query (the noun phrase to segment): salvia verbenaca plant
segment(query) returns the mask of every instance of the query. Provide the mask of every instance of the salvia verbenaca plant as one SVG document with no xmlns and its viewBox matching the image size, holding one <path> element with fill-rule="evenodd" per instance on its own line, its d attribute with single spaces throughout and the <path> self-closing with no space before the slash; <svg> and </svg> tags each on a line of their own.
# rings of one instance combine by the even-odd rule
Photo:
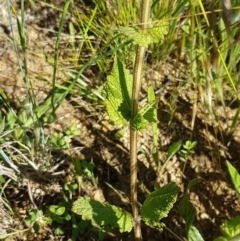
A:
<svg viewBox="0 0 240 241">
<path fill-rule="evenodd" d="M 132 43 L 137 46 L 133 74 L 133 76 L 116 53 L 111 74 L 107 77 L 106 92 L 106 99 L 105 103 L 110 119 L 115 126 L 120 127 L 128 124 L 130 128 L 130 162 L 131 178 L 130 183 L 131 195 L 132 215 L 126 211 L 116 206 L 105 203 L 101 203 L 93 200 L 88 197 L 82 197 L 74 202 L 72 211 L 82 216 L 83 220 L 91 220 L 92 224 L 104 232 L 109 231 L 114 228 L 118 228 L 120 232 L 129 232 L 134 229 L 135 240 L 142 240 L 141 229 L 141 219 L 149 226 L 161 229 L 164 225 L 160 223 L 161 219 L 167 216 L 176 200 L 180 188 L 174 183 L 170 183 L 160 188 L 149 194 L 140 209 L 140 216 L 138 212 L 137 199 L 137 133 L 145 131 L 149 123 L 157 123 L 156 116 L 154 112 L 157 108 L 157 104 L 156 100 L 150 101 L 143 106 L 139 107 L 139 95 L 141 83 L 143 65 L 145 57 L 145 52 L 148 45 L 161 42 L 167 33 L 169 24 L 167 18 L 151 22 L 149 14 L 151 10 L 151 4 L 150 0 L 143 0 L 142 7 L 141 20 L 137 27 L 119 27 L 121 33 L 132 39 Z"/>
</svg>

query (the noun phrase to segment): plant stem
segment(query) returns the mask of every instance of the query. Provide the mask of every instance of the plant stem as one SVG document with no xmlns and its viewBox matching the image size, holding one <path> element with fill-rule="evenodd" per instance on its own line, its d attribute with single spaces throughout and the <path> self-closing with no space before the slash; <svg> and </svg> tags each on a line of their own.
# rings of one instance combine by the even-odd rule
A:
<svg viewBox="0 0 240 241">
<path fill-rule="evenodd" d="M 135 61 L 133 81 L 132 98 L 130 129 L 130 154 L 131 188 L 131 200 L 133 217 L 135 224 L 135 229 L 134 227 L 135 235 L 135 240 L 138 241 L 142 240 L 141 232 L 141 228 L 140 217 L 138 216 L 137 197 L 137 131 L 132 128 L 133 119 L 138 112 L 139 97 L 141 82 L 142 69 L 144 61 L 145 52 L 146 48 L 144 47 L 138 46 L 137 49 L 136 57 Z M 149 25 L 148 20 L 149 22 L 150 4 L 150 0 L 142 0 L 141 28 L 143 33 L 147 33 Z"/>
</svg>

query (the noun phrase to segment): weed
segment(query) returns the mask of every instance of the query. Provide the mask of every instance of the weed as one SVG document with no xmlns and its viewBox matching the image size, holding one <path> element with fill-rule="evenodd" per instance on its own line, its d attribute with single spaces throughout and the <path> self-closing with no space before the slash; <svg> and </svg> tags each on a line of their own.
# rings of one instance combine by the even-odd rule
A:
<svg viewBox="0 0 240 241">
<path fill-rule="evenodd" d="M 71 58 L 74 70 L 65 68 L 59 61 L 60 44 L 66 17 L 69 13 L 70 0 L 66 1 L 62 10 L 54 50 L 52 79 L 50 84 L 51 92 L 41 103 L 37 103 L 34 92 L 33 81 L 30 76 L 25 21 L 24 1 L 21 1 L 21 19 L 14 11 L 19 39 L 13 29 L 14 25 L 9 0 L 7 2 L 12 41 L 26 91 L 27 97 L 19 102 L 18 108 L 13 108 L 5 93 L 0 88 L 0 97 L 3 108 L 0 114 L 0 171 L 1 195 L 10 181 L 5 180 L 6 177 L 16 181 L 19 175 L 24 175 L 24 171 L 30 167 L 36 172 L 46 172 L 52 163 L 52 151 L 71 148 L 72 138 L 82 134 L 74 124 L 54 135 L 46 135 L 44 129 L 46 125 L 55 121 L 57 109 L 70 93 L 78 94 L 82 98 L 86 98 L 91 103 L 104 103 L 113 125 L 119 127 L 130 125 L 130 163 L 131 177 L 130 181 L 132 213 L 131 214 L 124 209 L 107 203 L 96 198 L 93 191 L 98 191 L 98 181 L 93 172 L 95 163 L 73 157 L 75 176 L 74 181 L 64 185 L 61 200 L 56 203 L 48 205 L 47 210 L 29 210 L 24 224 L 38 232 L 44 226 L 53 226 L 56 235 L 66 235 L 66 225 L 72 240 L 77 240 L 78 236 L 88 230 L 97 232 L 99 240 L 103 240 L 106 233 L 118 228 L 122 232 L 134 231 L 136 240 L 141 240 L 141 220 L 148 226 L 160 230 L 165 226 L 160 221 L 168 215 L 177 198 L 179 190 L 177 183 L 169 183 L 162 187 L 155 185 L 156 190 L 148 194 L 140 208 L 137 197 L 137 137 L 140 132 L 145 132 L 149 122 L 152 126 L 153 136 L 153 145 L 152 156 L 157 167 L 158 176 L 164 175 L 166 165 L 177 152 L 185 165 L 190 156 L 194 154 L 194 148 L 198 142 L 188 140 L 184 144 L 180 141 L 171 144 L 164 160 L 159 157 L 157 102 L 153 86 L 148 86 L 148 103 L 142 105 L 138 103 L 142 77 L 148 62 L 158 62 L 170 54 L 181 60 L 185 57 L 190 65 L 190 77 L 187 85 L 194 93 L 194 99 L 191 126 L 193 131 L 198 109 L 198 98 L 206 108 L 206 113 L 212 117 L 217 124 L 215 132 L 222 132 L 223 128 L 220 119 L 224 116 L 228 134 L 232 135 L 239 121 L 239 106 L 232 117 L 228 117 L 227 110 L 231 103 L 239 101 L 239 31 L 238 27 L 239 9 L 235 9 L 232 15 L 226 5 L 226 1 L 214 1 L 208 6 L 205 1 L 169 1 L 143 1 L 142 7 L 135 1 L 106 1 L 96 0 L 92 9 L 86 7 L 83 14 L 76 10 L 70 15 L 76 19 L 69 23 Z M 201 235 L 194 225 L 195 210 L 189 198 L 190 188 L 200 180 L 195 178 L 189 184 L 179 205 L 179 212 L 186 223 L 186 232 L 189 240 L 202 240 Z M 222 228 L 223 237 L 215 240 L 236 240 L 239 236 L 239 216 L 226 222 Z M 100 78 L 108 76 L 106 83 L 101 80 L 95 85 L 84 74 L 85 69 L 95 66 L 100 71 Z M 228 162 L 228 168 L 236 191 L 239 196 L 239 176 L 234 168 Z M 178 104 L 177 99 L 179 95 L 172 94 L 173 98 L 168 106 L 172 122 Z M 70 78 L 63 84 L 57 84 L 57 71 L 62 67 Z M 218 115 L 216 103 L 220 102 L 223 109 L 223 116 Z M 77 41 L 79 31 L 81 42 Z M 146 50 L 150 58 L 146 60 Z M 78 200 L 74 201 L 75 196 L 80 196 Z M 90 190 L 86 188 L 87 184 L 91 186 Z M 121 129 L 118 133 L 121 139 Z M 228 233 L 231 228 L 234 232 Z M 233 5 L 239 3 L 232 1 Z M 54 172 L 55 168 L 50 168 Z"/>
</svg>

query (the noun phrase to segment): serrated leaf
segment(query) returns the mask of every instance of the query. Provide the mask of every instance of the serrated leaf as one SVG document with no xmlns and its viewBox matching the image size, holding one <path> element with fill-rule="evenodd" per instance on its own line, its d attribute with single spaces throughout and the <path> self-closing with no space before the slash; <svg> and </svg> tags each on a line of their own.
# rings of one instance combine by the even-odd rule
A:
<svg viewBox="0 0 240 241">
<path fill-rule="evenodd" d="M 169 21 L 167 19 L 163 19 L 159 21 L 151 28 L 150 27 L 149 33 L 152 38 L 151 41 L 151 43 L 157 43 L 162 41 L 164 37 L 168 32 L 169 25 Z"/>
<path fill-rule="evenodd" d="M 169 22 L 167 19 L 163 19 L 158 21 L 154 25 L 149 28 L 147 32 L 143 32 L 141 29 L 130 27 L 119 27 L 120 31 L 130 38 L 134 40 L 135 44 L 138 44 L 139 46 L 146 47 L 150 44 L 155 43 L 161 42 L 166 34 L 167 34 L 169 26 Z"/>
<path fill-rule="evenodd" d="M 156 120 L 154 114 L 154 110 L 156 110 L 157 106 L 157 101 L 152 101 L 148 103 L 143 107 L 141 109 L 140 107 L 139 114 L 143 116 L 145 120 L 146 120 L 150 123 L 155 122 L 157 122 L 157 118 Z"/>
<path fill-rule="evenodd" d="M 129 232 L 132 230 L 133 226 L 132 219 L 130 214 L 124 210 L 118 207 L 106 203 L 102 203 L 91 199 L 89 197 L 85 197 L 85 198 L 82 197 L 73 203 L 72 211 L 78 215 L 82 215 L 82 219 L 85 220 L 91 220 L 92 224 L 96 226 L 100 227 L 104 229 L 111 227 L 112 229 L 114 228 L 118 228 L 120 232 Z"/>
<path fill-rule="evenodd" d="M 155 119 L 155 115 L 154 111 L 155 111 L 157 107 L 157 103 L 156 101 L 152 101 L 148 103 L 139 110 L 137 114 L 133 119 L 133 123 L 132 126 L 134 129 L 142 132 L 143 131 L 147 128 L 147 124 L 150 123 L 155 123 L 158 121 Z"/>
<path fill-rule="evenodd" d="M 221 232 L 225 238 L 229 239 L 239 235 L 240 233 L 240 216 L 238 216 L 229 220 L 225 221 L 221 228 Z"/>
<path fill-rule="evenodd" d="M 134 129 L 138 131 L 143 132 L 147 127 L 148 123 L 144 118 L 143 116 L 138 113 L 134 118 L 133 120 L 132 127 Z"/>
<path fill-rule="evenodd" d="M 240 197 L 240 176 L 238 172 L 235 168 L 235 167 L 232 166 L 230 162 L 226 161 L 228 170 L 231 177 L 232 182 L 236 191 L 238 196 Z"/>
<path fill-rule="evenodd" d="M 159 222 L 162 218 L 166 217 L 176 201 L 179 190 L 179 188 L 176 183 L 170 183 L 166 185 L 148 195 L 141 208 L 141 214 L 143 219 L 146 224 L 152 227 L 157 227 L 159 226 Z"/>
<path fill-rule="evenodd" d="M 107 97 L 105 102 L 108 114 L 111 120 L 116 126 L 120 127 L 124 125 L 129 121 L 131 112 L 131 106 L 132 76 L 123 63 L 119 59 L 115 59 L 111 75 L 107 77 L 107 82 L 106 89 Z"/>
</svg>

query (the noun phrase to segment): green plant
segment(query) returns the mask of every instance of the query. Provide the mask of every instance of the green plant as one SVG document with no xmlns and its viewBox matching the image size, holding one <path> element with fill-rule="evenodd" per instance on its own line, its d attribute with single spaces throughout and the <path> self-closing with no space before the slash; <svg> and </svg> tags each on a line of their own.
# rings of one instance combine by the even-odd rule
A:
<svg viewBox="0 0 240 241">
<path fill-rule="evenodd" d="M 239 198 L 240 196 L 240 176 L 236 169 L 232 166 L 230 162 L 226 161 L 228 162 L 226 162 L 228 170 L 229 173 L 233 184 L 236 192 Z"/>
<path fill-rule="evenodd" d="M 222 236 L 215 239 L 213 240 L 216 241 L 235 241 L 239 240 L 240 236 L 240 216 L 236 216 L 236 217 L 229 219 L 231 220 L 226 220 L 223 225 L 222 224 L 220 231 L 221 229 Z M 238 199 L 240 196 L 240 176 L 238 172 L 233 166 L 230 162 L 226 161 L 226 164 L 233 184 L 236 192 L 238 196 Z"/>
<path fill-rule="evenodd" d="M 210 112 L 218 123 L 218 116 L 211 100 L 220 100 L 222 106 L 226 107 L 224 87 L 230 87 L 229 96 L 239 98 L 237 91 L 239 86 L 238 73 L 235 65 L 238 61 L 239 43 L 230 44 L 230 38 L 237 36 L 237 25 L 234 20 L 229 26 L 220 18 L 217 34 L 211 25 L 208 16 L 217 17 L 215 10 L 210 13 L 205 10 L 204 1 L 173 0 L 146 2 L 141 7 L 134 1 L 111 0 L 107 1 L 95 0 L 94 9 L 84 9 L 84 13 L 90 11 L 90 17 L 75 10 L 76 21 L 69 23 L 70 40 L 72 56 L 71 62 L 78 71 L 65 69 L 70 78 L 66 84 L 60 86 L 56 84 L 56 72 L 61 66 L 59 59 L 59 46 L 65 18 L 71 1 L 66 1 L 62 13 L 58 30 L 53 61 L 54 69 L 52 79 L 52 90 L 48 97 L 40 104 L 36 104 L 33 90 L 29 76 L 27 57 L 28 46 L 25 35 L 24 10 L 24 1 L 21 1 L 21 20 L 16 16 L 23 56 L 21 60 L 14 35 L 13 37 L 19 64 L 28 95 L 26 99 L 17 110 L 13 109 L 9 103 L 4 92 L 0 91 L 2 101 L 7 111 L 6 115 L 1 117 L 0 127 L 1 143 L 0 155 L 3 162 L 8 168 L 0 167 L 4 175 L 16 180 L 16 174 L 22 173 L 22 167 L 29 165 L 36 171 L 45 170 L 50 165 L 51 161 L 48 156 L 53 149 L 70 148 L 71 139 L 80 134 L 74 125 L 49 138 L 44 133 L 45 124 L 53 122 L 56 117 L 55 112 L 69 93 L 73 93 L 92 101 L 105 102 L 111 122 L 116 126 L 130 125 L 131 141 L 131 199 L 133 220 L 131 214 L 122 209 L 106 203 L 101 203 L 82 197 L 74 203 L 71 213 L 72 196 L 76 194 L 83 195 L 85 187 L 84 179 L 90 181 L 93 186 L 97 187 L 98 181 L 93 174 L 94 162 L 81 161 L 74 157 L 74 164 L 77 183 L 73 183 L 64 185 L 64 199 L 55 205 L 50 205 L 46 214 L 49 222 L 54 225 L 56 234 L 64 234 L 64 225 L 71 223 L 72 227 L 72 240 L 76 240 L 78 235 L 88 229 L 98 232 L 99 240 L 103 239 L 105 233 L 115 228 L 123 232 L 131 231 L 135 227 L 135 234 L 136 240 L 141 240 L 141 219 L 149 226 L 162 229 L 161 219 L 167 215 L 176 199 L 178 191 L 177 185 L 172 183 L 160 188 L 149 194 L 146 199 L 138 215 L 137 192 L 137 138 L 138 132 L 144 132 L 148 124 L 152 124 L 154 146 L 152 152 L 159 175 L 163 175 L 166 165 L 176 153 L 180 153 L 180 159 L 186 162 L 190 155 L 194 154 L 194 148 L 197 142 L 187 141 L 183 146 L 180 141 L 170 145 L 165 161 L 161 160 L 158 155 L 158 136 L 157 101 L 152 85 L 148 89 L 148 104 L 139 106 L 138 99 L 141 80 L 144 70 L 145 52 L 147 48 L 151 59 L 161 59 L 164 55 L 172 53 L 181 59 L 184 51 L 191 61 L 190 69 L 191 83 L 186 83 L 194 88 L 195 93 L 192 124 L 193 129 L 197 106 L 197 96 L 200 96 Z M 186 229 L 189 239 L 202 239 L 193 235 L 198 233 L 192 223 L 194 216 L 194 209 L 189 199 L 190 188 L 195 182 L 189 184 L 180 207 L 180 212 L 186 223 Z M 103 96 L 102 86 L 98 87 L 93 86 L 85 81 L 83 73 L 86 68 L 93 65 L 97 66 L 103 76 L 108 75 L 106 86 L 106 96 Z M 37 230 L 37 224 L 41 218 L 41 212 L 29 210 L 27 222 Z M 239 107 L 229 127 L 229 133 L 232 134 L 238 123 Z M 177 106 L 176 95 L 169 105 L 172 122 Z M 36 164 L 34 159 L 41 151 L 43 160 Z M 218 63 L 218 68 L 214 65 L 212 70 L 211 55 Z M 166 41 L 162 44 L 157 44 L 167 32 Z M 81 42 L 77 42 L 76 32 L 81 32 Z M 211 48 L 219 53 L 218 58 L 211 53 Z M 106 217 L 102 216 L 103 210 L 111 215 Z M 142 18 L 137 16 L 142 7 Z M 109 72 L 114 57 L 114 62 L 111 74 Z M 238 194 L 239 185 L 235 177 L 236 186 Z M 183 210 L 182 203 L 186 204 L 187 210 Z M 80 53 L 89 51 L 91 56 Z M 83 217 L 79 221 L 75 213 Z M 233 56 L 237 61 L 228 61 Z M 184 12 L 189 16 L 178 15 Z M 93 34 L 94 39 L 90 38 L 89 34 Z M 133 76 L 130 74 L 134 65 Z M 239 11 L 233 17 L 239 16 Z M 169 197 L 169 203 L 164 199 Z M 97 219 L 95 214 L 101 214 Z M 233 32 L 229 35 L 229 28 Z M 112 37 L 117 32 L 116 36 Z"/>
<path fill-rule="evenodd" d="M 240 237 L 240 216 L 238 216 L 236 217 L 231 219 L 224 222 L 223 226 L 222 224 L 220 231 L 221 229 L 222 236 L 215 239 L 213 240 L 216 241 L 238 241 Z"/>
<path fill-rule="evenodd" d="M 76 240 L 79 234 L 85 231 L 85 229 L 89 227 L 89 224 L 86 222 L 78 219 L 75 214 L 71 212 L 72 200 L 63 193 L 62 201 L 55 205 L 50 205 L 44 213 L 40 210 L 28 210 L 28 215 L 25 219 L 25 224 L 29 227 L 33 227 L 35 233 L 38 233 L 40 229 L 46 226 L 50 227 L 48 226 L 54 227 L 54 235 L 66 235 L 69 231 L 71 234 L 71 241 Z M 77 184 L 73 184 L 65 185 L 64 191 L 70 194 L 74 193 L 78 187 Z"/>
<path fill-rule="evenodd" d="M 181 141 L 180 141 L 173 143 L 168 149 L 166 158 L 163 162 L 163 164 L 158 166 L 159 174 L 158 174 L 161 178 L 161 174 L 162 176 L 165 170 L 165 168 L 168 163 L 173 157 L 180 149 L 182 144 Z"/>
<path fill-rule="evenodd" d="M 164 35 L 167 33 L 168 21 L 164 19 L 152 24 L 149 21 L 150 1 L 143 1 L 142 10 L 142 15 L 140 29 L 136 29 L 131 27 L 124 27 L 120 29 L 123 33 L 132 38 L 137 47 L 134 69 L 134 75 L 132 76 L 118 56 L 115 59 L 111 75 L 108 78 L 106 89 L 106 107 L 111 120 L 115 126 L 122 126 L 130 123 L 130 155 L 131 159 L 130 163 L 131 175 L 131 199 L 133 218 L 133 224 L 129 214 L 125 211 L 112 205 L 104 204 L 93 201 L 88 198 L 81 198 L 74 202 L 73 211 L 81 215 L 83 219 L 92 220 L 93 224 L 104 228 L 104 231 L 107 231 L 105 225 L 111 225 L 112 228 L 119 228 L 120 232 L 129 231 L 134 227 L 135 235 L 135 240 L 141 240 L 141 227 L 140 220 L 142 218 L 147 225 L 159 228 L 161 227 L 159 220 L 166 216 L 176 199 L 178 191 L 178 185 L 171 183 L 159 189 L 148 195 L 141 209 L 141 218 L 138 216 L 137 197 L 137 132 L 145 130 L 149 122 L 152 123 L 157 122 L 155 108 L 156 110 L 156 101 L 151 94 L 150 98 L 150 102 L 139 109 L 139 96 L 144 57 L 146 47 L 150 44 L 158 42 L 162 40 Z M 109 213 L 110 216 L 104 216 L 103 213 Z M 165 201 L 163 197 L 168 197 Z M 97 218 L 94 217 L 97 213 Z M 121 221 L 120 217 L 124 218 Z"/>
<path fill-rule="evenodd" d="M 41 225 L 46 225 L 45 221 L 44 220 L 44 216 L 42 211 L 40 210 L 30 210 L 32 209 L 28 210 L 28 214 L 24 221 L 25 221 L 25 224 L 29 227 L 33 227 L 34 231 L 37 233 L 39 232 Z"/>
<path fill-rule="evenodd" d="M 108 232 L 115 228 L 119 229 L 120 232 L 131 232 L 135 224 L 135 221 L 133 221 L 130 213 L 121 208 L 106 203 L 102 203 L 89 198 L 90 197 L 82 197 L 73 203 L 72 211 L 77 214 L 82 216 L 82 219 L 91 221 L 93 226 L 97 227 L 99 229 L 104 233 Z M 167 216 L 175 201 L 176 201 L 177 195 L 179 191 L 179 187 L 174 183 L 170 183 L 148 195 L 142 206 L 140 210 L 142 219 L 148 226 L 160 229 L 165 225 L 159 221 Z M 159 207 L 159 202 L 161 204 Z"/>
<path fill-rule="evenodd" d="M 194 149 L 197 143 L 198 142 L 194 141 L 193 142 L 189 140 L 181 147 L 183 147 L 180 151 L 180 158 L 182 161 L 186 161 L 187 158 L 191 155 L 195 153 Z"/>
<path fill-rule="evenodd" d="M 192 155 L 195 153 L 194 149 L 197 144 L 197 142 L 195 141 L 191 142 L 193 141 L 188 140 L 182 147 L 182 148 L 179 152 L 180 156 L 180 160 L 185 162 L 184 163 L 183 171 L 184 173 L 187 162 L 187 159 Z"/>
<path fill-rule="evenodd" d="M 192 180 L 191 180 L 187 187 L 187 189 L 184 195 L 179 204 L 179 213 L 181 216 L 185 221 L 186 230 L 188 241 L 204 241 L 201 235 L 197 229 L 193 224 L 194 219 L 195 219 L 196 212 L 194 207 L 190 200 L 190 189 L 195 185 L 201 181 L 201 179 L 197 178 Z"/>
<path fill-rule="evenodd" d="M 53 147 L 62 148 L 66 149 L 70 147 L 71 140 L 72 138 L 77 136 L 80 135 L 80 131 L 77 129 L 76 124 L 72 124 L 70 127 L 64 130 L 57 135 L 58 136 L 51 135 L 51 142 L 53 146 Z"/>
</svg>

